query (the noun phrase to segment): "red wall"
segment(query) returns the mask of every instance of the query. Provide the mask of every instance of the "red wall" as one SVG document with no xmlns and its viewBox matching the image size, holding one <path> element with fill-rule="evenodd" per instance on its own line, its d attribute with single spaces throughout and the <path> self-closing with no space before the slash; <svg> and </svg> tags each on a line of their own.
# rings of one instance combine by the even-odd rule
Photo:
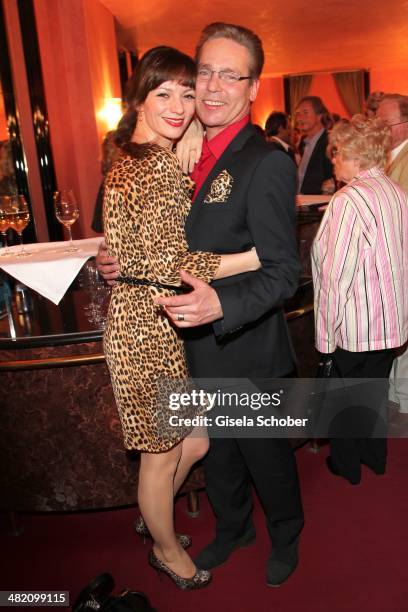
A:
<svg viewBox="0 0 408 612">
<path fill-rule="evenodd" d="M 396 69 L 380 70 L 372 69 L 370 72 L 370 87 L 371 91 L 383 91 L 389 93 L 397 93 L 405 95 L 408 95 L 408 68 L 404 69 Z"/>
<path fill-rule="evenodd" d="M 284 111 L 284 100 L 283 79 L 279 77 L 275 78 L 267 78 L 261 78 L 260 86 L 257 98 L 252 108 L 252 121 L 260 125 L 264 128 L 265 122 L 267 118 L 272 111 Z"/>
<path fill-rule="evenodd" d="M 121 98 L 119 68 L 117 54 L 114 21 L 108 10 L 97 0 L 85 0 L 84 7 L 85 25 L 88 45 L 94 109 L 96 116 L 98 135 L 101 142 L 107 130 L 104 121 L 98 118 L 98 113 L 103 107 L 106 98 Z"/>
<path fill-rule="evenodd" d="M 340 115 L 340 117 L 347 118 L 350 116 L 343 104 L 339 95 L 333 78 L 331 74 L 320 73 L 313 76 L 310 90 L 308 95 L 318 96 L 321 98 L 325 105 L 331 113 L 336 113 Z"/>
<path fill-rule="evenodd" d="M 277 77 L 275 78 L 262 78 L 258 95 L 252 109 L 252 119 L 254 123 L 258 123 L 263 127 L 268 116 L 273 110 L 284 111 L 284 99 L 283 78 Z M 309 95 L 313 95 L 320 96 L 328 108 L 330 112 L 338 113 L 342 117 L 347 117 L 349 116 L 338 94 L 335 83 L 331 74 L 323 74 L 314 74 Z"/>
<path fill-rule="evenodd" d="M 4 140 L 8 140 L 7 121 L 5 113 L 3 95 L 1 91 L 0 92 L 0 141 Z"/>
<path fill-rule="evenodd" d="M 101 179 L 100 168 L 100 142 L 105 127 L 97 123 L 97 114 L 105 96 L 114 98 L 119 92 L 119 80 L 113 16 L 96 0 L 35 0 L 35 7 L 52 146 L 58 185 L 60 189 L 72 187 L 78 199 L 81 212 L 79 222 L 72 228 L 76 239 L 95 234 L 90 228 L 96 196 Z"/>
</svg>

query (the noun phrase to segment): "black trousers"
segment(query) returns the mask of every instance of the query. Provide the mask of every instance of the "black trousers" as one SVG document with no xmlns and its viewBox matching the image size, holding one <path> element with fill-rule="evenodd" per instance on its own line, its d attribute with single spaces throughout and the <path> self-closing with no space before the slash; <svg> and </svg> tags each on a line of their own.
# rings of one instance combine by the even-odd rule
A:
<svg viewBox="0 0 408 612">
<path fill-rule="evenodd" d="M 295 542 L 303 526 L 303 514 L 297 470 L 294 453 L 287 439 L 254 439 L 250 438 L 230 439 L 210 439 L 210 449 L 204 463 L 207 492 L 216 517 L 216 536 L 219 541 L 226 544 L 234 542 L 252 526 L 252 499 L 251 484 L 253 483 L 264 510 L 268 529 L 274 548 L 283 550 Z"/>
<path fill-rule="evenodd" d="M 387 413 L 388 379 L 395 354 L 394 349 L 362 352 L 351 352 L 337 348 L 333 355 L 332 377 L 368 379 L 384 379 L 384 385 L 374 386 L 375 394 L 365 393 L 359 398 L 356 393 L 351 392 L 348 396 L 348 405 L 344 405 L 343 410 L 338 413 L 329 430 L 331 459 L 336 470 L 348 480 L 359 480 L 361 473 L 361 463 L 366 464 L 377 473 L 384 473 L 386 465 L 387 449 Z M 362 432 L 357 436 L 353 438 L 353 431 Z M 343 437 L 345 431 L 349 432 L 347 436 Z M 371 404 L 367 406 L 367 397 Z"/>
</svg>

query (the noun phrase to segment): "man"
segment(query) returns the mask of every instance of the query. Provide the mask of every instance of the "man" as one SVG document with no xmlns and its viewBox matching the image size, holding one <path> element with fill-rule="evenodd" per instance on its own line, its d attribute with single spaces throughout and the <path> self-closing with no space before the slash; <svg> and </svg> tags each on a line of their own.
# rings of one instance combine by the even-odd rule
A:
<svg viewBox="0 0 408 612">
<path fill-rule="evenodd" d="M 381 100 L 385 94 L 383 92 L 375 91 L 370 93 L 366 99 L 365 104 L 365 115 L 369 118 L 374 118 L 376 115 Z"/>
<path fill-rule="evenodd" d="M 192 175 L 196 183 L 195 199 L 185 226 L 189 249 L 220 252 L 239 252 L 255 246 L 263 267 L 259 271 L 208 285 L 182 271 L 180 277 L 194 289 L 188 294 L 158 299 L 175 325 L 184 329 L 187 358 L 191 375 L 195 378 L 268 378 L 289 375 L 294 369 L 293 357 L 282 308 L 283 301 L 296 290 L 299 269 L 295 232 L 295 166 L 284 153 L 272 150 L 249 122 L 250 107 L 257 94 L 263 62 L 262 44 L 257 36 L 245 28 L 216 22 L 206 27 L 197 47 L 198 67 L 196 89 L 197 112 L 206 129 L 202 155 Z M 267 584 L 278 587 L 297 567 L 299 534 L 304 523 L 295 460 L 288 439 L 212 439 L 205 463 L 206 488 L 217 519 L 215 540 L 198 555 L 196 565 L 204 570 L 223 564 L 235 549 L 252 543 L 256 537 L 251 514 L 252 507 L 251 486 L 253 482 L 261 500 L 273 546 L 267 565 Z"/>
<path fill-rule="evenodd" d="M 329 192 L 328 185 L 330 185 L 330 192 L 334 192 L 335 188 L 332 163 L 327 156 L 328 137 L 326 127 L 329 121 L 329 113 L 319 96 L 309 96 L 303 98 L 298 104 L 295 112 L 296 124 L 304 136 L 300 145 L 301 158 L 298 170 L 298 176 L 299 194 L 320 194 L 324 192 Z"/>
<path fill-rule="evenodd" d="M 392 142 L 392 148 L 390 156 L 390 162 L 387 169 L 387 174 L 394 180 L 401 185 L 404 190 L 408 192 L 408 96 L 404 96 L 399 94 L 387 94 L 382 97 L 377 110 L 377 116 L 384 120 L 389 126 L 391 130 Z M 402 413 L 408 413 L 408 347 L 406 346 L 401 349 L 401 354 L 395 359 L 390 377 L 390 399 L 399 405 L 399 411 Z"/>
<path fill-rule="evenodd" d="M 280 150 L 288 154 L 291 159 L 295 162 L 295 157 L 292 142 L 292 132 L 290 122 L 288 115 L 282 112 L 275 111 L 270 114 L 265 125 L 265 132 L 266 140 L 278 150 Z"/>
</svg>

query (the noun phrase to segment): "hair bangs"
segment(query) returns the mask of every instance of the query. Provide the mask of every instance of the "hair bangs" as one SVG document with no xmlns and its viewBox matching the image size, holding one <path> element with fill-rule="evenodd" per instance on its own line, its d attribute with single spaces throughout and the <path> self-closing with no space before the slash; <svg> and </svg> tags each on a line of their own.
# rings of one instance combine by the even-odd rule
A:
<svg viewBox="0 0 408 612">
<path fill-rule="evenodd" d="M 151 82 L 148 85 L 147 89 L 150 91 L 158 87 L 167 81 L 175 81 L 183 86 L 194 89 L 195 85 L 196 69 L 195 62 L 188 56 L 176 50 L 171 51 L 158 57 L 156 65 L 150 73 Z"/>
</svg>

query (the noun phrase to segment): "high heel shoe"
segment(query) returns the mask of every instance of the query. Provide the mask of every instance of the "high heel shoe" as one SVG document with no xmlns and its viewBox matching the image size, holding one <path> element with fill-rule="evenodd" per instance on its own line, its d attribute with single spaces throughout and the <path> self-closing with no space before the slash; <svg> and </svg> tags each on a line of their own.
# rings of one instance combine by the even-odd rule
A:
<svg viewBox="0 0 408 612">
<path fill-rule="evenodd" d="M 151 550 L 148 559 L 150 564 L 159 574 L 161 572 L 167 575 L 175 584 L 180 590 L 192 590 L 206 587 L 211 581 L 212 577 L 209 571 L 196 568 L 196 572 L 192 578 L 185 578 L 178 575 L 156 556 L 153 550 Z"/>
<path fill-rule="evenodd" d="M 139 516 L 137 520 L 135 521 L 134 525 L 136 533 L 144 539 L 148 538 L 148 539 L 152 540 L 152 537 L 146 525 L 142 516 Z M 191 546 L 192 542 L 191 537 L 185 534 L 176 534 L 177 539 L 182 548 L 186 549 Z"/>
</svg>

